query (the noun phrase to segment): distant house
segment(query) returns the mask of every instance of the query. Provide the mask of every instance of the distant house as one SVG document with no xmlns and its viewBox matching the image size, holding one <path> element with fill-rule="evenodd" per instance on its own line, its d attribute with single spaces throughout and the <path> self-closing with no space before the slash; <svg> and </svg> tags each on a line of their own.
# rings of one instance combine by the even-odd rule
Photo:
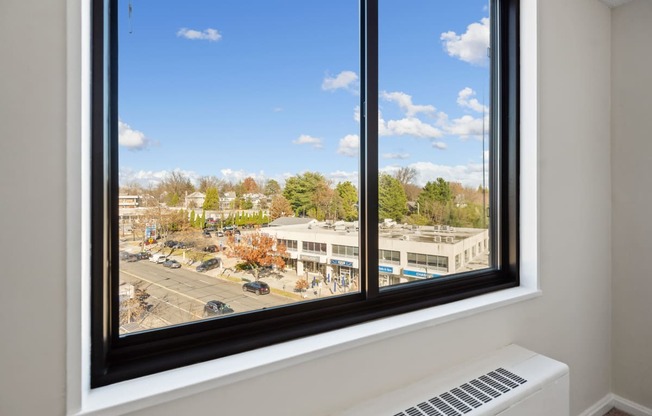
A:
<svg viewBox="0 0 652 416">
<path fill-rule="evenodd" d="M 188 194 L 185 198 L 185 205 L 184 203 L 185 208 L 200 208 L 203 206 L 205 199 L 205 194 L 197 191 L 190 194 Z"/>
<path fill-rule="evenodd" d="M 131 208 L 137 208 L 141 206 L 141 201 L 142 197 L 141 196 L 129 195 L 119 195 L 118 199 L 119 207 L 120 209 Z"/>
<path fill-rule="evenodd" d="M 232 204 L 234 200 L 235 202 L 236 196 L 235 192 L 231 191 L 230 192 L 226 192 L 221 196 L 220 197 L 220 209 L 224 211 L 224 210 L 228 210 L 233 209 Z"/>
</svg>

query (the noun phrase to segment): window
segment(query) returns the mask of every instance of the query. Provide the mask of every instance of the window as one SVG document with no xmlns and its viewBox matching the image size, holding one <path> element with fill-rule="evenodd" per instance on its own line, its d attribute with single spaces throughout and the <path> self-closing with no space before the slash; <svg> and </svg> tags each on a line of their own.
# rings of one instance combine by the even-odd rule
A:
<svg viewBox="0 0 652 416">
<path fill-rule="evenodd" d="M 297 251 L 297 240 L 296 240 L 277 239 L 278 243 L 283 244 L 286 248 L 286 250 L 291 251 Z"/>
<path fill-rule="evenodd" d="M 354 257 L 358 257 L 359 253 L 358 247 L 352 246 L 346 246 L 334 244 L 332 247 L 332 254 L 335 256 Z"/>
<path fill-rule="evenodd" d="M 448 258 L 441 256 L 424 254 L 414 253 L 407 253 L 408 265 L 419 266 L 434 269 L 440 271 L 448 271 Z"/>
<path fill-rule="evenodd" d="M 391 263 L 399 264 L 400 262 L 400 252 L 398 251 L 386 250 L 381 249 L 380 251 L 379 249 L 379 260 L 380 262 Z"/>
<path fill-rule="evenodd" d="M 303 243 L 302 241 L 302 250 L 305 252 L 321 254 L 326 254 L 326 243 L 304 241 Z"/>
<path fill-rule="evenodd" d="M 189 5 L 183 2 L 132 2 L 128 0 L 93 0 L 92 157 L 92 387 L 97 387 L 339 328 L 518 285 L 518 0 L 420 3 L 369 0 L 328 2 L 224 1 Z M 229 304 L 217 313 L 206 313 L 208 301 Z M 470 46 L 468 32 L 477 35 L 478 42 Z M 339 259 L 326 257 L 328 245 Z M 306 296 L 288 296 L 293 288 Z"/>
</svg>

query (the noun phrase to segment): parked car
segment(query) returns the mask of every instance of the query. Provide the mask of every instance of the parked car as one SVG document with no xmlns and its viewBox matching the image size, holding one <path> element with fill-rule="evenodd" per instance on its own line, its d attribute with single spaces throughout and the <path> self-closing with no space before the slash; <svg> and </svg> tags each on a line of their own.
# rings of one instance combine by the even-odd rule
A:
<svg viewBox="0 0 652 416">
<path fill-rule="evenodd" d="M 165 246 L 169 248 L 175 247 L 178 243 L 177 241 L 173 240 L 169 240 L 165 242 Z"/>
<path fill-rule="evenodd" d="M 217 234 L 216 232 L 217 237 L 224 237 L 224 233 L 221 231 L 217 231 Z"/>
<path fill-rule="evenodd" d="M 221 260 L 220 258 L 213 258 L 206 260 L 196 267 L 196 271 L 201 272 L 207 271 L 216 268 L 220 266 Z"/>
<path fill-rule="evenodd" d="M 130 253 L 126 251 L 120 251 L 119 256 L 120 256 L 120 260 L 127 260 L 128 256 L 129 258 Z"/>
<path fill-rule="evenodd" d="M 204 237 L 207 238 L 211 238 L 212 236 L 210 232 L 206 231 L 204 231 L 203 234 Z"/>
<path fill-rule="evenodd" d="M 268 284 L 264 282 L 260 281 L 254 281 L 252 282 L 248 282 L 244 284 L 242 288 L 244 292 L 253 292 L 258 295 L 265 294 L 270 294 L 270 288 Z"/>
<path fill-rule="evenodd" d="M 218 251 L 218 247 L 215 245 L 210 245 L 203 248 L 204 253 L 205 252 L 209 252 L 213 253 Z"/>
<path fill-rule="evenodd" d="M 137 254 L 137 255 L 139 258 L 139 260 L 149 259 L 151 255 L 151 253 L 146 251 L 144 251 Z"/>
<path fill-rule="evenodd" d="M 137 254 L 129 254 L 126 259 L 127 262 L 135 262 L 141 259 L 140 258 Z"/>
<path fill-rule="evenodd" d="M 181 268 L 181 264 L 177 261 L 172 259 L 167 259 L 169 260 L 164 261 L 163 264 L 164 267 L 173 268 Z"/>
<path fill-rule="evenodd" d="M 212 300 L 207 302 L 204 308 L 204 316 L 213 316 L 229 314 L 235 311 L 227 304 L 221 301 L 217 300 Z"/>
<path fill-rule="evenodd" d="M 149 261 L 159 264 L 163 263 L 167 260 L 167 256 L 163 254 L 153 254 L 149 259 Z"/>
</svg>

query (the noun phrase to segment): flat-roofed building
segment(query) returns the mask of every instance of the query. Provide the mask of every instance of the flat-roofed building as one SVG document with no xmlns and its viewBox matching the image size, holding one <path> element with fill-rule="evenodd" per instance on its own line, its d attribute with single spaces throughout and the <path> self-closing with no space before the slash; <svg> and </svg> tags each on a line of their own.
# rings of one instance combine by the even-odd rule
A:
<svg viewBox="0 0 652 416">
<path fill-rule="evenodd" d="M 446 226 L 414 226 L 390 224 L 379 226 L 379 265 L 380 285 L 384 286 L 429 278 L 435 278 L 455 273 L 488 267 L 489 234 L 487 229 L 457 228 Z M 354 289 L 358 287 L 359 277 L 358 222 L 337 222 L 333 223 L 312 221 L 299 223 L 277 219 L 266 233 L 275 237 L 287 247 L 287 267 L 296 271 L 298 275 L 320 275 L 327 279 L 338 278 Z"/>
</svg>

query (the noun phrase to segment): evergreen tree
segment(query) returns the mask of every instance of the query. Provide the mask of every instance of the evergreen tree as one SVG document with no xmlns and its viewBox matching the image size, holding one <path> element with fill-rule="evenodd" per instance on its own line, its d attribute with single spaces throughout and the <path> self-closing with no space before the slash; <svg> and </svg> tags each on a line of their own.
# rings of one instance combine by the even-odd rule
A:
<svg viewBox="0 0 652 416">
<path fill-rule="evenodd" d="M 399 181 L 395 178 L 387 174 L 381 174 L 379 177 L 379 220 L 390 219 L 397 221 L 401 221 L 407 212 L 407 200 L 404 189 Z"/>
<path fill-rule="evenodd" d="M 436 224 L 448 224 L 450 221 L 450 217 L 452 194 L 449 183 L 441 178 L 437 178 L 436 181 L 427 183 L 420 194 L 418 200 L 421 214 L 427 216 L 430 220 Z"/>
<path fill-rule="evenodd" d="M 218 189 L 213 187 L 209 187 L 206 191 L 204 202 L 202 208 L 205 210 L 219 210 L 219 194 Z"/>
<path fill-rule="evenodd" d="M 358 192 L 354 185 L 351 182 L 347 181 L 338 184 L 335 189 L 339 197 L 338 217 L 347 221 L 354 221 L 358 219 L 358 210 L 357 206 L 358 200 Z"/>
</svg>

